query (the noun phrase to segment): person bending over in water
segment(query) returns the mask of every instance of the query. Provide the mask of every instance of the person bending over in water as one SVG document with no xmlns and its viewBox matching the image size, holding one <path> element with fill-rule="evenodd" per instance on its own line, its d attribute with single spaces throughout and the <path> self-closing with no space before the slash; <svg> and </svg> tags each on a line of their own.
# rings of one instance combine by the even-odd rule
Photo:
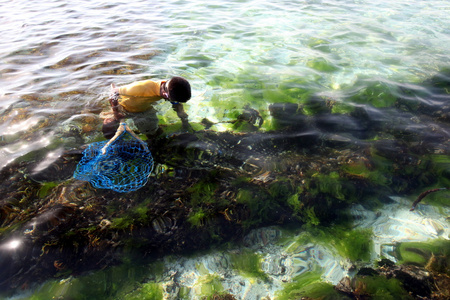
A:
<svg viewBox="0 0 450 300">
<path fill-rule="evenodd" d="M 158 123 L 158 119 L 154 106 L 156 102 L 162 99 L 169 101 L 177 115 L 181 120 L 183 129 L 188 130 L 191 128 L 188 122 L 188 116 L 184 110 L 182 103 L 186 103 L 191 97 L 191 88 L 189 82 L 185 79 L 181 77 L 174 77 L 166 81 L 155 81 L 149 80 L 137 81 L 121 87 L 116 87 L 113 83 L 111 86 L 112 95 L 110 99 L 110 103 L 114 114 L 114 118 L 108 118 L 104 120 L 102 130 L 105 138 L 109 139 L 113 137 L 120 124 L 120 120 L 126 118 L 132 118 L 136 126 L 141 133 L 146 135 L 149 140 L 153 139 L 163 132 Z"/>
</svg>

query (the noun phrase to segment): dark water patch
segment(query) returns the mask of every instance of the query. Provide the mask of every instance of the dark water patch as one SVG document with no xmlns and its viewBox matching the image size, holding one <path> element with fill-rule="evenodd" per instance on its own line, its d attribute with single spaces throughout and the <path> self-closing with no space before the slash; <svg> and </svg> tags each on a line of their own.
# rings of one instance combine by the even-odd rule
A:
<svg viewBox="0 0 450 300">
<path fill-rule="evenodd" d="M 425 81 L 420 85 L 400 85 L 401 89 L 401 93 L 398 96 L 398 107 L 406 109 L 418 115 L 426 115 L 434 118 L 441 122 L 448 123 L 450 111 L 450 95 L 449 91 L 450 81 L 450 71 L 444 69 L 431 78 Z"/>
</svg>

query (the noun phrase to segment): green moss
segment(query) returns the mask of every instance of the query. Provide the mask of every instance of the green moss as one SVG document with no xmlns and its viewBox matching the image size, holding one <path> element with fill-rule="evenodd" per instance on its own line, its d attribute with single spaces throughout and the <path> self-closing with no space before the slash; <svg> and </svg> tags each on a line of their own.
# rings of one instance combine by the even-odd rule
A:
<svg viewBox="0 0 450 300">
<path fill-rule="evenodd" d="M 341 232 L 340 238 L 335 240 L 336 247 L 343 256 L 348 258 L 353 261 L 369 261 L 371 252 L 373 247 L 372 235 L 372 231 L 369 229 L 360 229 L 358 230 L 354 230 Z"/>
<path fill-rule="evenodd" d="M 353 101 L 357 103 L 366 104 L 368 103 L 378 108 L 391 107 L 396 103 L 397 97 L 394 95 L 397 93 L 394 87 L 381 82 L 380 82 L 369 85 L 365 83 L 361 83 L 364 85 L 354 96 L 350 98 L 350 101 Z"/>
<path fill-rule="evenodd" d="M 169 135 L 174 133 L 185 132 L 186 130 L 182 127 L 182 123 L 179 119 L 171 120 L 173 119 L 169 119 L 164 122 L 160 122 L 160 124 L 167 124 L 167 126 L 164 126 L 164 135 Z M 193 122 L 189 123 L 194 131 L 198 131 L 206 129 L 205 128 L 202 124 Z M 146 140 L 148 138 L 145 136 L 143 136 L 142 140 Z"/>
<path fill-rule="evenodd" d="M 147 271 L 147 276 L 148 274 L 148 270 L 151 270 L 151 274 L 156 277 L 154 278 L 160 279 L 163 275 L 166 269 L 165 265 L 163 261 L 157 261 L 147 265 L 149 266 L 145 268 Z M 136 263 L 135 261 L 134 263 Z"/>
<path fill-rule="evenodd" d="M 368 229 L 364 229 L 352 230 L 348 228 L 336 226 L 331 228 L 319 226 L 315 227 L 311 227 L 307 226 L 304 233 L 297 237 L 295 242 L 290 244 L 286 251 L 295 251 L 302 245 L 309 243 L 315 243 L 323 246 L 352 261 L 369 261 L 373 246 L 372 235 L 372 231 Z"/>
<path fill-rule="evenodd" d="M 278 202 L 273 200 L 273 198 L 264 190 L 257 186 L 242 186 L 237 194 L 236 199 L 237 203 L 245 205 L 248 209 L 251 215 L 243 221 L 243 227 L 250 227 L 264 222 L 270 219 L 271 214 L 276 210 L 279 206 Z"/>
<path fill-rule="evenodd" d="M 135 265 L 123 264 L 121 265 L 90 273 L 90 274 L 74 278 L 71 277 L 65 280 L 56 280 L 48 281 L 37 290 L 32 296 L 26 299 L 40 300 L 49 299 L 96 299 L 100 300 L 105 299 L 162 299 L 162 297 L 146 297 L 149 295 L 157 295 L 155 286 L 151 284 L 145 284 L 141 285 L 138 283 L 148 276 L 149 269 L 153 270 L 152 265 Z"/>
<path fill-rule="evenodd" d="M 293 212 L 294 215 L 300 215 L 302 205 L 299 194 L 293 194 L 287 199 L 287 203 Z"/>
<path fill-rule="evenodd" d="M 278 299 L 282 300 L 299 299 L 305 296 L 304 293 L 303 288 L 309 285 L 321 282 L 321 274 L 316 272 L 309 272 L 304 274 L 303 274 L 294 278 L 293 281 L 284 285 L 282 290 L 276 293 Z"/>
<path fill-rule="evenodd" d="M 378 154 L 376 150 L 372 150 L 371 157 L 371 162 L 373 165 L 373 169 L 384 177 L 384 179 L 380 178 L 379 181 L 387 188 L 392 185 L 392 180 L 394 175 L 394 171 L 393 162 L 390 160 Z"/>
<path fill-rule="evenodd" d="M 188 189 L 191 197 L 191 204 L 195 207 L 204 204 L 210 204 L 215 203 L 215 199 L 214 195 L 217 188 L 218 184 L 214 182 L 209 178 L 204 179 L 200 181 Z"/>
<path fill-rule="evenodd" d="M 338 68 L 330 62 L 324 58 L 322 57 L 316 57 L 318 58 L 314 58 L 307 61 L 306 65 L 311 68 L 318 71 L 325 72 L 332 72 L 338 70 Z"/>
<path fill-rule="evenodd" d="M 194 227 L 198 228 L 203 226 L 206 216 L 207 216 L 205 212 L 202 208 L 199 208 L 197 211 L 193 212 L 190 213 L 187 219 L 187 221 L 192 225 L 190 226 Z"/>
<path fill-rule="evenodd" d="M 293 278 L 293 281 L 284 285 L 282 290 L 276 293 L 276 299 L 282 300 L 301 299 L 328 299 L 332 300 L 337 299 L 351 299 L 344 295 L 339 294 L 334 288 L 331 284 L 326 283 L 322 282 L 320 273 L 314 272 L 309 272 Z"/>
<path fill-rule="evenodd" d="M 152 198 L 146 198 L 141 202 L 137 205 L 127 210 L 121 217 L 111 218 L 111 227 L 115 229 L 119 229 L 124 230 L 129 229 L 132 224 L 140 223 L 141 224 L 146 224 L 150 222 L 149 204 L 152 202 Z M 117 210 L 119 209 L 116 205 L 116 203 L 111 203 L 107 208 L 109 214 L 114 215 Z"/>
<path fill-rule="evenodd" d="M 200 274 L 201 275 L 208 275 L 210 273 L 208 269 L 207 269 L 203 263 L 196 263 L 195 267 L 196 269 Z"/>
<path fill-rule="evenodd" d="M 356 280 L 356 286 L 358 286 L 358 293 L 361 295 L 368 295 L 370 299 L 383 300 L 409 299 L 413 299 L 403 287 L 400 281 L 394 278 L 388 279 L 382 276 L 368 276 L 366 277 L 358 277 Z"/>
<path fill-rule="evenodd" d="M 320 224 L 320 220 L 317 216 L 314 210 L 314 207 L 307 207 L 302 210 L 302 219 L 307 225 L 311 225 L 316 226 Z"/>
<path fill-rule="evenodd" d="M 355 111 L 355 106 L 350 104 L 346 102 L 335 102 L 332 104 L 332 108 L 331 112 L 337 114 L 349 114 Z"/>
<path fill-rule="evenodd" d="M 189 300 L 191 299 L 190 295 L 191 291 L 191 288 L 184 286 L 180 286 L 180 288 L 177 295 L 177 299 L 182 300 Z"/>
<path fill-rule="evenodd" d="M 219 294 L 223 292 L 224 290 L 220 277 L 216 274 L 208 274 L 208 275 L 200 277 L 198 280 L 196 285 L 200 285 L 200 296 L 205 297 L 209 297 L 215 294 L 219 293 Z"/>
<path fill-rule="evenodd" d="M 401 252 L 402 263 L 418 265 L 420 266 L 424 266 L 425 265 L 427 261 L 427 257 L 431 254 L 427 251 L 423 251 L 424 249 L 417 250 L 413 248 L 406 248 L 399 251 Z"/>
<path fill-rule="evenodd" d="M 440 187 L 450 187 L 450 156 L 448 155 L 431 155 L 429 158 L 434 166 L 432 168 L 438 181 L 438 185 L 440 185 Z"/>
<path fill-rule="evenodd" d="M 309 187 L 308 191 L 314 195 L 318 195 L 319 193 L 323 193 L 331 195 L 336 198 L 342 200 L 348 200 L 349 196 L 344 189 L 343 180 L 337 172 L 332 172 L 328 174 L 317 173 L 312 175 L 312 179 L 309 183 Z"/>
<path fill-rule="evenodd" d="M 129 229 L 132 224 L 133 224 L 134 220 L 131 216 L 127 216 L 123 217 L 113 218 L 111 222 L 111 228 L 123 230 Z"/>
<path fill-rule="evenodd" d="M 276 200 L 282 202 L 286 202 L 291 195 L 293 194 L 294 190 L 294 188 L 291 183 L 288 179 L 278 178 L 278 179 L 270 184 L 268 188 L 270 195 Z"/>
<path fill-rule="evenodd" d="M 222 132 L 229 131 L 233 131 L 233 124 L 231 123 L 220 123 L 218 124 L 212 125 L 210 128 L 211 131 Z"/>
<path fill-rule="evenodd" d="M 249 183 L 252 179 L 253 178 L 243 176 L 239 176 L 241 177 L 238 177 L 232 180 L 232 185 L 235 186 L 241 185 Z"/>
<path fill-rule="evenodd" d="M 137 289 L 130 293 L 125 295 L 122 299 L 129 300 L 155 300 L 164 299 L 163 294 L 163 289 L 160 284 L 152 282 L 148 282 L 143 284 Z"/>
<path fill-rule="evenodd" d="M 446 240 L 432 240 L 428 242 L 408 242 L 400 243 L 396 248 L 396 252 L 399 264 L 411 264 L 424 267 L 429 261 L 432 256 L 441 256 L 446 257 L 447 263 L 450 266 L 450 241 Z"/>
<path fill-rule="evenodd" d="M 38 195 L 40 199 L 44 198 L 48 195 L 51 190 L 57 186 L 58 186 L 58 183 L 54 182 L 46 182 L 45 184 L 44 182 L 39 190 Z"/>
<path fill-rule="evenodd" d="M 232 125 L 232 129 L 235 131 L 240 132 L 253 132 L 258 130 L 258 127 L 255 126 L 245 121 L 237 121 Z"/>
<path fill-rule="evenodd" d="M 13 224 L 8 225 L 4 227 L 0 227 L 0 238 L 3 237 L 8 236 L 6 235 L 17 230 L 21 228 L 28 220 L 20 220 L 22 221 L 17 221 Z"/>
<path fill-rule="evenodd" d="M 337 291 L 335 289 L 332 284 L 321 282 L 321 283 L 317 282 L 306 286 L 301 286 L 296 287 L 292 286 L 290 293 L 286 296 L 282 295 L 279 299 L 298 299 L 291 296 L 297 295 L 304 297 L 301 299 L 311 299 L 332 300 L 347 299 L 351 299 L 351 298 L 341 294 Z"/>
<path fill-rule="evenodd" d="M 326 99 L 321 98 L 321 97 L 314 96 L 308 98 L 303 101 L 302 102 L 302 111 L 303 111 L 305 115 L 310 115 L 312 116 L 325 113 L 329 113 L 330 112 L 330 108 L 328 106 Z"/>
<path fill-rule="evenodd" d="M 373 171 L 368 169 L 364 162 L 363 161 L 359 161 L 350 164 L 344 165 L 342 168 L 346 173 L 352 176 L 355 176 L 367 179 L 375 185 L 383 186 L 387 186 L 390 182 L 383 173 L 377 170 Z"/>
<path fill-rule="evenodd" d="M 280 82 L 278 86 L 279 87 L 279 91 L 286 95 L 288 98 L 285 99 L 289 101 L 281 101 L 281 100 L 272 103 L 283 102 L 297 103 L 306 99 L 308 99 L 313 92 L 310 87 L 311 87 L 311 82 L 307 78 L 303 77 L 294 77 L 290 76 L 292 77 L 286 78 L 281 82 Z M 288 100 L 290 99 L 293 101 Z"/>
<path fill-rule="evenodd" d="M 298 102 L 298 98 L 291 97 L 291 96 L 283 92 L 282 90 L 278 89 L 271 89 L 269 90 L 264 90 L 263 92 L 263 96 L 267 103 L 296 103 Z"/>
<path fill-rule="evenodd" d="M 243 276 L 253 278 L 258 278 L 264 280 L 268 278 L 266 273 L 263 272 L 261 268 L 261 256 L 256 253 L 252 252 L 249 250 L 244 250 L 236 254 L 230 254 L 231 267 L 238 272 Z"/>
</svg>

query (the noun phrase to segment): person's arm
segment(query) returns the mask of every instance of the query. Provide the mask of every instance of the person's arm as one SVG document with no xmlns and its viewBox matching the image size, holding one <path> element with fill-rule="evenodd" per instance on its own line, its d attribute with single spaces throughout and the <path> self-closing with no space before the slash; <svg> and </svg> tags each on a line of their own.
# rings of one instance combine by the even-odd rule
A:
<svg viewBox="0 0 450 300">
<path fill-rule="evenodd" d="M 188 130 L 193 131 L 192 127 L 191 126 L 188 121 L 188 116 L 184 109 L 183 105 L 180 103 L 176 103 L 178 104 L 172 104 L 173 111 L 174 110 L 177 114 L 177 115 L 180 119 L 182 123 L 182 127 L 184 130 Z"/>
<path fill-rule="evenodd" d="M 109 99 L 110 104 L 114 115 L 114 118 L 118 121 L 122 121 L 120 120 L 124 118 L 123 114 L 120 113 L 119 109 L 119 105 L 118 100 L 120 97 L 119 93 L 115 90 L 115 86 L 113 84 L 112 86 L 112 93 Z"/>
<path fill-rule="evenodd" d="M 126 130 L 126 125 L 127 124 L 123 123 L 121 124 L 120 124 L 115 134 L 104 146 L 101 150 L 101 154 L 103 155 L 106 154 L 106 151 L 109 146 Z"/>
<path fill-rule="evenodd" d="M 129 133 L 140 142 L 144 149 L 148 151 L 145 143 L 125 124 L 127 123 L 121 123 L 115 134 L 104 146 L 101 150 L 101 154 L 103 155 L 106 154 L 106 151 L 109 146 L 125 131 L 126 131 Z"/>
</svg>

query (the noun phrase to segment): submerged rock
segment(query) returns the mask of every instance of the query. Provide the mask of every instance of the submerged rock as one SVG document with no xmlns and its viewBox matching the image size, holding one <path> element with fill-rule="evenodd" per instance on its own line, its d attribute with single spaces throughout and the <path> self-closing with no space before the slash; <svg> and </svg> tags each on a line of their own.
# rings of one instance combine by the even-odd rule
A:
<svg viewBox="0 0 450 300">
<path fill-rule="evenodd" d="M 407 265 L 396 265 L 392 262 L 388 260 L 383 260 L 379 262 L 379 268 L 375 269 L 368 268 L 360 270 L 354 278 L 350 279 L 347 277 L 342 279 L 340 283 L 335 288 L 339 291 L 356 298 L 364 297 L 370 299 L 373 297 L 392 297 L 396 299 L 446 299 L 450 294 L 449 286 L 444 286 L 442 280 L 444 274 L 434 273 L 430 272 L 422 267 Z M 446 284 L 449 282 L 447 278 Z"/>
</svg>

